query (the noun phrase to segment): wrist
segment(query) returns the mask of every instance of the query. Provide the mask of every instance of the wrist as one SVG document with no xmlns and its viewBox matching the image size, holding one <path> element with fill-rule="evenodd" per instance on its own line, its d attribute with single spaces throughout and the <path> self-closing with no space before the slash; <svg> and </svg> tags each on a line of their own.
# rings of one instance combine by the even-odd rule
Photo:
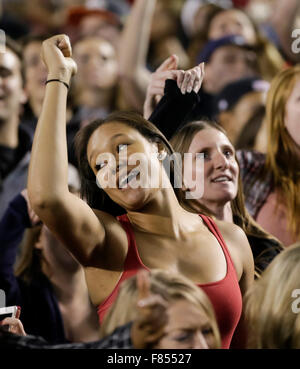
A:
<svg viewBox="0 0 300 369">
<path fill-rule="evenodd" d="M 63 68 L 59 68 L 61 69 L 53 70 L 49 71 L 47 76 L 47 80 L 56 79 L 60 80 L 61 81 L 70 85 L 71 75 L 71 71 L 68 70 Z"/>
</svg>

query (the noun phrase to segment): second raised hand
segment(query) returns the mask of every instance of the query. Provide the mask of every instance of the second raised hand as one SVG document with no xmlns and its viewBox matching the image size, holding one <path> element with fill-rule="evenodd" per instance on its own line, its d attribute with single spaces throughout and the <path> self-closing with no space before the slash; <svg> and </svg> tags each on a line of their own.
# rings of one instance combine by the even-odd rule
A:
<svg viewBox="0 0 300 369">
<path fill-rule="evenodd" d="M 179 76 L 177 80 L 177 84 L 180 89 L 182 94 L 189 93 L 193 91 L 196 93 L 198 93 L 201 87 L 204 76 L 204 62 L 201 63 L 195 67 L 186 71 L 180 75 Z"/>
</svg>

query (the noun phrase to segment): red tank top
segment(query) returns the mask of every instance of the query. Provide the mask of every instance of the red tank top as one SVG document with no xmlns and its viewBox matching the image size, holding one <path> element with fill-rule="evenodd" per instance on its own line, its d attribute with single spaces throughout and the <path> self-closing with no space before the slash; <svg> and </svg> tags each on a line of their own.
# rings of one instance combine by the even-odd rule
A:
<svg viewBox="0 0 300 369">
<path fill-rule="evenodd" d="M 204 215 L 200 215 L 204 222 L 217 239 L 222 249 L 225 256 L 227 267 L 227 272 L 225 277 L 220 281 L 204 284 L 197 285 L 201 287 L 208 296 L 214 308 L 221 336 L 222 344 L 222 348 L 229 348 L 232 337 L 241 315 L 242 309 L 242 297 L 235 269 L 224 240 L 214 221 L 210 218 Z M 148 269 L 141 261 L 136 244 L 132 227 L 126 213 L 118 218 L 126 232 L 128 241 L 128 251 L 124 265 L 124 270 L 119 280 L 111 294 L 98 306 L 98 313 L 100 324 L 104 316 L 117 297 L 119 286 L 123 281 L 136 274 L 139 269 Z"/>
</svg>

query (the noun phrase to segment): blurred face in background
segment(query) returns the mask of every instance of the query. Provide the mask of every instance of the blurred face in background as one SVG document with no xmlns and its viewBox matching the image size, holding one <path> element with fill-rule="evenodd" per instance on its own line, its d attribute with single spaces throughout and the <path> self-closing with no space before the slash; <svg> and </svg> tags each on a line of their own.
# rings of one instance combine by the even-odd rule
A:
<svg viewBox="0 0 300 369">
<path fill-rule="evenodd" d="M 226 10 L 219 13 L 212 19 L 209 29 L 208 34 L 208 39 L 218 39 L 218 38 L 230 35 L 238 35 L 243 36 L 250 45 L 256 44 L 257 39 L 255 29 L 246 14 L 239 10 L 235 9 L 229 9 L 231 10 Z"/>
<path fill-rule="evenodd" d="M 8 120 L 17 113 L 18 114 L 20 110 L 20 104 L 25 103 L 26 98 L 24 93 L 22 80 L 21 69 L 21 63 L 19 59 L 16 54 L 7 47 L 5 53 L 0 53 L 0 122 Z"/>
<path fill-rule="evenodd" d="M 203 309 L 187 300 L 179 300 L 170 304 L 168 311 L 168 324 L 166 325 L 164 334 L 155 348 L 160 349 L 209 349 L 218 348 L 212 327 L 212 323 Z"/>
<path fill-rule="evenodd" d="M 42 42 L 38 41 L 32 41 L 26 45 L 23 51 L 23 57 L 25 76 L 25 90 L 26 90 L 31 108 L 35 116 L 39 116 L 45 92 L 45 84 L 47 77 L 47 71 L 46 67 L 43 62 L 40 55 Z"/>
<path fill-rule="evenodd" d="M 296 81 L 293 89 L 287 101 L 285 109 L 285 127 L 289 134 L 300 150 L 300 76 Z"/>
<path fill-rule="evenodd" d="M 74 58 L 78 66 L 78 72 L 75 78 L 77 87 L 81 89 L 100 89 L 104 90 L 113 88 L 117 82 L 118 70 L 118 66 L 116 54 L 114 47 L 108 42 L 103 39 L 94 37 L 88 37 L 90 38 L 83 39 L 77 42 L 74 47 Z"/>
<path fill-rule="evenodd" d="M 204 87 L 205 91 L 212 94 L 218 93 L 228 84 L 243 78 L 252 77 L 257 75 L 256 64 L 256 54 L 253 52 L 234 45 L 225 45 L 216 49 L 205 66 Z"/>
</svg>

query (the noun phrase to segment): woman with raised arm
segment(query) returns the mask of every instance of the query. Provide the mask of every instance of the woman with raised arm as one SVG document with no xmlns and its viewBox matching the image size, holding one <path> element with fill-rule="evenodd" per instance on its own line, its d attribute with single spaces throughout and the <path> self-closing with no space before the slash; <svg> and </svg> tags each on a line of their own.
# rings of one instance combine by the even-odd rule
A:
<svg viewBox="0 0 300 369">
<path fill-rule="evenodd" d="M 73 254 L 85 268 L 87 283 L 92 301 L 95 305 L 99 305 L 98 312 L 101 319 L 116 297 L 120 283 L 141 269 L 158 269 L 178 271 L 198 285 L 207 293 L 214 307 L 221 334 L 222 347 L 228 348 L 242 313 L 242 297 L 253 281 L 253 260 L 248 242 L 243 231 L 236 225 L 213 221 L 208 217 L 196 215 L 185 210 L 179 204 L 167 173 L 162 164 L 162 158 L 172 154 L 172 148 L 160 131 L 140 116 L 132 113 L 114 113 L 103 121 L 94 121 L 82 129 L 77 140 L 77 146 L 82 187 L 82 194 L 87 203 L 70 193 L 67 184 L 67 157 L 65 119 L 67 93 L 71 77 L 76 71 L 76 66 L 71 57 L 71 47 L 67 35 L 57 35 L 43 42 L 42 56 L 49 71 L 43 107 L 34 138 L 29 174 L 28 191 L 33 209 L 42 220 Z M 133 155 L 143 161 L 141 165 L 133 164 Z"/>
</svg>

